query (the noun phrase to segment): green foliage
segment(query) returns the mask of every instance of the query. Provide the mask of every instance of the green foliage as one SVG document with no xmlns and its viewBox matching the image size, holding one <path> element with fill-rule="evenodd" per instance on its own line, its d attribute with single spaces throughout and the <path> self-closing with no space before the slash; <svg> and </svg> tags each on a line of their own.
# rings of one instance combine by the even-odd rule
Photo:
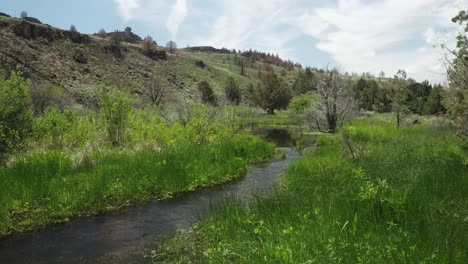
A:
<svg viewBox="0 0 468 264">
<path fill-rule="evenodd" d="M 294 114 L 303 114 L 305 111 L 306 110 L 311 107 L 312 103 L 312 95 L 310 94 L 302 94 L 304 95 L 293 97 L 291 100 L 288 107 Z"/>
<path fill-rule="evenodd" d="M 241 100 L 241 92 L 238 84 L 234 78 L 230 76 L 231 77 L 228 77 L 225 88 L 225 94 L 229 101 L 238 106 Z"/>
<path fill-rule="evenodd" d="M 201 99 L 204 104 L 209 104 L 215 106 L 217 105 L 217 98 L 213 91 L 212 87 L 210 86 L 208 82 L 204 81 L 203 81 L 198 84 L 198 89 L 201 95 Z"/>
<path fill-rule="evenodd" d="M 432 115 L 446 112 L 446 110 L 442 103 L 443 99 L 443 87 L 440 85 L 435 85 L 431 90 L 429 96 L 428 96 L 426 101 L 424 104 L 422 114 L 427 115 Z"/>
<path fill-rule="evenodd" d="M 361 120 L 344 127 L 342 131 L 348 138 L 356 153 L 354 158 L 350 155 L 341 135 L 323 136 L 318 139 L 316 151 L 292 164 L 278 187 L 251 200 L 247 203 L 235 200 L 227 200 L 217 207 L 215 213 L 194 226 L 191 233 L 171 239 L 156 252 L 153 260 L 171 263 L 465 263 L 468 240 L 464 231 L 467 227 L 465 207 L 468 175 L 466 169 L 466 152 L 449 131 L 440 127 L 426 127 L 420 126 L 397 130 L 391 123 Z"/>
<path fill-rule="evenodd" d="M 360 105 L 360 109 L 368 111 L 373 111 L 380 102 L 378 101 L 379 86 L 376 80 L 368 80 L 362 77 L 353 87 L 355 94 L 355 98 L 359 101 Z M 381 99 L 385 99 L 384 95 Z"/>
<path fill-rule="evenodd" d="M 454 56 L 447 73 L 450 84 L 450 88 L 447 92 L 444 104 L 457 130 L 457 134 L 468 143 L 468 76 L 468 39 L 467 35 L 468 31 L 468 12 L 464 10 L 452 19 L 452 22 L 457 23 L 462 27 L 460 33 L 457 37 L 457 50 L 449 52 Z"/>
<path fill-rule="evenodd" d="M 260 107 L 265 110 L 270 114 L 274 114 L 274 111 L 278 109 L 285 109 L 288 105 L 291 99 L 291 93 L 290 89 L 284 80 L 277 75 L 272 71 L 262 77 L 262 82 L 258 84 L 255 93 L 255 103 Z"/>
<path fill-rule="evenodd" d="M 397 128 L 399 128 L 404 117 L 410 111 L 407 105 L 408 100 L 409 96 L 408 88 L 406 84 L 406 72 L 400 69 L 395 76 L 393 80 L 393 88 L 392 107 L 392 111 L 396 113 L 397 119 Z"/>
<path fill-rule="evenodd" d="M 92 214 L 155 198 L 168 198 L 180 192 L 191 191 L 203 186 L 215 185 L 238 177 L 245 172 L 247 163 L 262 161 L 271 158 L 274 152 L 274 146 L 258 138 L 235 132 L 226 126 L 223 117 L 213 119 L 210 112 L 203 107 L 191 108 L 192 118 L 184 125 L 177 121 L 168 123 L 154 111 L 146 110 L 136 110 L 130 112 L 125 140 L 126 144 L 116 149 L 98 143 L 105 137 L 106 127 L 107 121 L 99 118 L 90 113 L 84 116 L 68 110 L 62 113 L 57 109 L 51 108 L 35 121 L 35 143 L 44 142 L 45 150 L 37 149 L 16 157 L 8 167 L 0 167 L 0 236 L 52 223 L 67 221 L 72 217 L 84 214 Z M 86 140 L 84 146 L 77 144 L 75 149 L 68 150 L 74 137 L 80 138 L 84 133 Z"/>
<path fill-rule="evenodd" d="M 22 148 L 26 138 L 30 133 L 32 125 L 32 112 L 30 109 L 29 104 L 30 100 L 29 89 L 24 79 L 14 72 L 12 72 L 9 78 L 5 78 L 0 72 L 0 162 L 4 157 L 4 155 L 13 150 L 18 150 Z"/>
<path fill-rule="evenodd" d="M 63 88 L 55 85 L 40 85 L 38 86 L 34 86 L 30 89 L 31 99 L 33 109 L 36 114 L 42 113 L 49 107 L 55 107 L 64 110 L 67 105 L 71 102 L 69 97 Z"/>
<path fill-rule="evenodd" d="M 305 72 L 301 71 L 300 70 L 299 75 L 296 79 L 292 87 L 292 91 L 293 90 L 295 94 L 302 94 L 310 92 L 316 89 L 317 83 L 317 77 L 315 72 L 314 74 L 310 68 L 306 68 Z"/>
<path fill-rule="evenodd" d="M 125 134 L 127 126 L 129 113 L 130 113 L 131 107 L 129 100 L 125 95 L 125 94 L 115 88 L 112 88 L 103 86 L 101 87 L 102 91 L 100 97 L 100 107 L 105 119 L 106 128 L 108 133 L 108 138 L 113 145 L 121 145 L 124 141 Z"/>
</svg>

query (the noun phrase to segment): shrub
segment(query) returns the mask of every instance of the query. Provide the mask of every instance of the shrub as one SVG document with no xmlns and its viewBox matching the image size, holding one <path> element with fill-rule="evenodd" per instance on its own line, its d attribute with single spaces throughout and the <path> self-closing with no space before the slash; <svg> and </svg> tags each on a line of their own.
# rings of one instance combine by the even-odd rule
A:
<svg viewBox="0 0 468 264">
<path fill-rule="evenodd" d="M 102 89 L 102 93 L 100 99 L 100 107 L 105 119 L 106 129 L 108 133 L 108 138 L 114 146 L 123 144 L 125 133 L 127 127 L 128 119 L 131 108 L 129 100 L 123 93 L 115 88 L 111 88 L 103 86 Z"/>
<path fill-rule="evenodd" d="M 66 92 L 62 87 L 49 85 L 35 85 L 37 86 L 32 86 L 30 92 L 31 96 L 31 100 L 33 108 L 35 114 L 39 114 L 44 112 L 47 108 L 52 106 L 58 108 L 63 111 L 68 104 L 70 103 L 70 99 Z"/>
<path fill-rule="evenodd" d="M 29 106 L 30 97 L 29 93 L 29 89 L 24 79 L 14 72 L 12 72 L 9 78 L 2 78 L 0 75 L 0 161 L 9 152 L 14 149 L 18 149 L 22 147 L 26 138 L 30 133 L 32 125 L 32 112 Z"/>
<path fill-rule="evenodd" d="M 146 36 L 141 44 L 141 47 L 144 54 L 148 56 L 149 55 L 151 55 L 154 51 L 155 53 L 156 47 L 156 43 L 151 36 Z"/>
<path fill-rule="evenodd" d="M 78 33 L 78 31 L 74 25 L 71 25 L 69 31 L 73 33 Z"/>
<path fill-rule="evenodd" d="M 225 88 L 225 92 L 227 99 L 236 105 L 239 105 L 241 98 L 241 92 L 238 84 L 234 78 L 233 77 L 229 77 L 226 84 Z"/>
<path fill-rule="evenodd" d="M 276 75 L 274 72 L 270 72 L 262 78 L 262 82 L 257 86 L 255 93 L 255 101 L 257 105 L 268 112 L 268 114 L 274 114 L 275 109 L 283 109 L 287 107 L 291 98 L 291 92 L 288 86 L 284 80 Z"/>
<path fill-rule="evenodd" d="M 107 33 L 104 28 L 101 28 L 98 33 L 98 36 L 103 39 L 106 39 L 107 37 Z"/>
<path fill-rule="evenodd" d="M 198 90 L 200 91 L 201 95 L 201 99 L 204 104 L 209 104 L 214 106 L 217 105 L 217 100 L 216 96 L 213 91 L 212 87 L 210 86 L 208 82 L 204 81 L 203 81 L 198 84 Z"/>
<path fill-rule="evenodd" d="M 305 94 L 300 96 L 299 96 L 292 98 L 292 99 L 289 104 L 288 108 L 295 114 L 303 114 L 307 108 L 311 107 L 312 100 L 312 96 L 309 94 Z"/>
</svg>

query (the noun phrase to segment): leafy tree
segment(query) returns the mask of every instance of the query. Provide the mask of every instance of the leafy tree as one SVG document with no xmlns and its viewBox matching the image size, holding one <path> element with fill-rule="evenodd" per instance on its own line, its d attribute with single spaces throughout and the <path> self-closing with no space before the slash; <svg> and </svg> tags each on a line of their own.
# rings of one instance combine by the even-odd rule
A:
<svg viewBox="0 0 468 264">
<path fill-rule="evenodd" d="M 406 78 L 406 72 L 403 70 L 398 70 L 397 74 L 394 76 L 393 83 L 392 111 L 396 114 L 397 121 L 397 128 L 400 128 L 402 121 L 405 117 L 410 111 L 407 105 L 408 97 L 409 96 L 407 87 Z"/>
<path fill-rule="evenodd" d="M 228 77 L 225 88 L 225 94 L 228 100 L 236 105 L 239 105 L 241 98 L 241 92 L 238 84 L 235 79 L 231 76 L 232 77 Z"/>
<path fill-rule="evenodd" d="M 14 149 L 20 149 L 24 144 L 26 138 L 29 134 L 32 128 L 32 112 L 29 106 L 30 99 L 29 90 L 24 79 L 14 72 L 12 72 L 9 78 L 5 78 L 4 74 L 0 74 L 0 161 L 4 158 L 7 153 Z"/>
<path fill-rule="evenodd" d="M 217 98 L 213 91 L 212 87 L 210 86 L 208 82 L 204 81 L 203 81 L 198 84 L 198 90 L 200 91 L 201 95 L 201 99 L 204 104 L 209 104 L 214 106 L 217 105 Z"/>
<path fill-rule="evenodd" d="M 304 94 L 302 95 L 293 97 L 289 104 L 288 108 L 292 113 L 297 114 L 303 114 L 307 109 L 311 107 L 312 103 L 312 98 L 311 94 Z"/>
<path fill-rule="evenodd" d="M 104 117 L 109 139 L 114 146 L 123 144 L 124 140 L 125 132 L 127 127 L 129 114 L 130 114 L 131 107 L 129 99 L 120 91 L 115 88 L 103 86 L 102 91 L 100 98 L 100 108 L 104 115 Z"/>
<path fill-rule="evenodd" d="M 423 114 L 424 106 L 430 94 L 432 89 L 432 85 L 427 81 L 425 81 L 421 83 L 413 83 L 408 86 L 408 106 L 411 111 L 412 112 L 418 114 Z"/>
<path fill-rule="evenodd" d="M 447 61 L 449 65 L 447 73 L 450 84 L 450 88 L 445 97 L 444 104 L 447 109 L 449 116 L 453 120 L 458 136 L 466 142 L 468 142 L 468 35 L 467 37 L 468 29 L 468 11 L 463 10 L 451 20 L 453 22 L 459 24 L 461 27 L 460 33 L 457 37 L 457 47 L 455 51 L 450 51 L 450 55 L 455 58 L 451 61 L 447 55 Z"/>
<path fill-rule="evenodd" d="M 288 105 L 291 99 L 291 93 L 290 89 L 284 80 L 277 75 L 273 70 L 272 72 L 265 74 L 262 78 L 261 83 L 258 84 L 255 93 L 255 102 L 258 106 L 267 111 L 268 114 L 274 114 L 274 111 L 278 109 L 285 109 Z"/>
<path fill-rule="evenodd" d="M 428 115 L 432 115 L 445 112 L 446 110 L 442 103 L 443 93 L 443 87 L 440 85 L 435 85 L 431 90 L 430 94 L 427 99 L 424 105 L 423 110 L 423 114 Z"/>
<path fill-rule="evenodd" d="M 295 94 L 303 94 L 309 92 L 310 92 L 316 89 L 317 81 L 317 77 L 312 71 L 310 68 L 305 68 L 307 69 L 303 72 L 301 71 L 295 81 L 292 87 L 292 91 L 293 90 Z"/>
<path fill-rule="evenodd" d="M 22 11 L 20 14 L 20 17 L 24 19 L 24 18 L 28 17 L 28 13 L 26 11 Z"/>
</svg>

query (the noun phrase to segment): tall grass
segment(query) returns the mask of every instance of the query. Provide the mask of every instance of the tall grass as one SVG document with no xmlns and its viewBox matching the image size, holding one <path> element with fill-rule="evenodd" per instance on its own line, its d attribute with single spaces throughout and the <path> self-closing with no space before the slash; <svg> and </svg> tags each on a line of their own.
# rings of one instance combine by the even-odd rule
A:
<svg viewBox="0 0 468 264">
<path fill-rule="evenodd" d="M 193 232 L 174 237 L 152 255 L 154 261 L 181 263 L 465 263 L 468 259 L 468 199 L 467 151 L 445 128 L 418 126 L 397 130 L 392 123 L 364 120 L 358 120 L 344 128 L 341 135 L 323 136 L 317 142 L 317 150 L 312 154 L 292 164 L 278 187 L 251 200 L 247 205 L 235 200 L 225 201 L 222 206 L 217 207 L 217 212 L 193 227 Z"/>
<path fill-rule="evenodd" d="M 248 163 L 266 160 L 273 156 L 274 146 L 258 138 L 234 132 L 218 118 L 214 119 L 207 118 L 205 110 L 193 109 L 192 118 L 185 126 L 176 120 L 170 123 L 164 120 L 156 113 L 149 111 L 132 111 L 124 145 L 118 148 L 112 147 L 112 142 L 106 139 L 106 132 L 99 116 L 92 114 L 81 116 L 75 113 L 52 111 L 36 121 L 34 141 L 30 142 L 30 151 L 12 157 L 8 166 L 0 167 L 0 236 L 52 223 L 67 221 L 72 217 L 96 213 L 146 201 L 153 198 L 167 198 L 179 193 L 224 182 L 244 174 Z"/>
</svg>

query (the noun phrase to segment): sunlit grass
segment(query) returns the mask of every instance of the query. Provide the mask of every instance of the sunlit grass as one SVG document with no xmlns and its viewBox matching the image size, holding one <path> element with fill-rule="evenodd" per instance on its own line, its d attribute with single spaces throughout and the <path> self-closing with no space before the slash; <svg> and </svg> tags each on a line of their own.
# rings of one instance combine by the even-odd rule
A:
<svg viewBox="0 0 468 264">
<path fill-rule="evenodd" d="M 317 151 L 291 165 L 280 185 L 274 189 L 251 200 L 247 205 L 235 200 L 227 200 L 217 207 L 217 212 L 195 226 L 192 232 L 179 235 L 169 241 L 152 256 L 154 261 L 182 263 L 437 263 L 465 263 L 467 259 L 468 240 L 466 234 L 468 229 L 467 212 L 468 174 L 466 167 L 466 150 L 448 130 L 438 126 L 414 126 L 397 130 L 393 123 L 374 120 L 358 120 L 344 127 L 341 135 L 322 137 L 317 141 Z M 350 153 L 349 147 L 343 141 L 346 136 L 354 154 Z"/>
</svg>

